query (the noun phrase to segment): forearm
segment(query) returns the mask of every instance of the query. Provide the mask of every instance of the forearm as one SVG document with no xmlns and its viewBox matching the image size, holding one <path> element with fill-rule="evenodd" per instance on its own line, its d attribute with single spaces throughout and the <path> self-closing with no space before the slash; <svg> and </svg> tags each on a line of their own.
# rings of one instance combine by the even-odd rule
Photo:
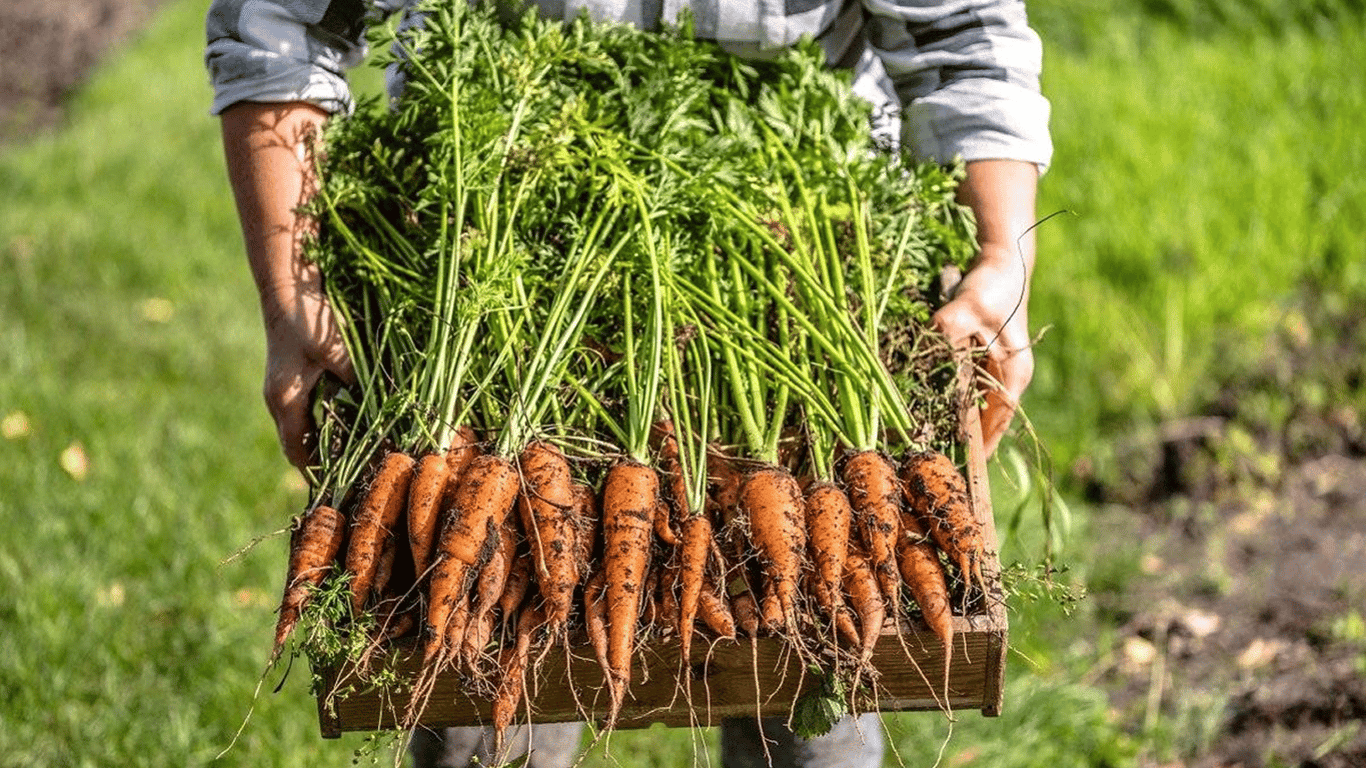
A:
<svg viewBox="0 0 1366 768">
<path fill-rule="evenodd" d="M 966 163 L 966 176 L 959 188 L 958 199 L 973 211 L 977 224 L 977 236 L 980 252 L 973 266 L 990 265 L 1016 275 L 1018 283 L 1027 291 L 1034 267 L 1036 250 L 1033 227 L 1036 221 L 1036 200 L 1039 169 L 1033 162 L 1006 160 L 979 160 Z"/>
<path fill-rule="evenodd" d="M 317 271 L 301 257 L 302 240 L 309 230 L 309 222 L 298 211 L 316 189 L 310 149 L 328 115 L 324 110 L 307 103 L 270 104 L 240 103 L 225 110 L 220 117 L 227 170 L 239 214 L 246 253 L 260 295 L 263 313 L 268 316 L 282 311 L 281 302 L 300 291 L 313 289 L 318 283 Z"/>
<path fill-rule="evenodd" d="M 326 301 L 320 272 L 303 254 L 303 240 L 312 223 L 299 209 L 315 192 L 316 184 L 310 152 L 328 113 L 307 103 L 266 104 L 240 103 L 222 112 L 222 132 L 228 174 L 238 209 L 248 261 L 259 292 L 266 339 L 266 370 L 263 394 L 276 425 L 286 456 L 300 469 L 311 461 L 316 434 L 309 408 L 309 397 L 321 375 L 329 372 L 347 383 L 355 378 L 339 330 Z"/>
</svg>

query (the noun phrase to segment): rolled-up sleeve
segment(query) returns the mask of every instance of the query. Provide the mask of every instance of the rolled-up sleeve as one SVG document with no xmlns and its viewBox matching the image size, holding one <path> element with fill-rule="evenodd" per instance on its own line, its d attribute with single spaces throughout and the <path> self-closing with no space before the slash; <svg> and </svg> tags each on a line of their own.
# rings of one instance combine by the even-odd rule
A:
<svg viewBox="0 0 1366 768">
<path fill-rule="evenodd" d="M 869 15 L 869 41 L 891 80 L 902 105 L 902 140 L 905 147 L 920 156 L 945 162 L 955 160 L 1004 159 L 1029 161 L 1045 170 L 1052 159 L 1052 144 L 1048 126 L 1050 106 L 1039 87 L 1043 48 L 1037 34 L 1029 27 L 1022 0 L 863 0 Z"/>
<path fill-rule="evenodd" d="M 366 53 L 364 38 L 366 7 L 362 0 L 213 0 L 207 15 L 205 60 L 214 94 L 211 112 L 215 114 L 240 101 L 271 102 L 305 101 L 334 113 L 349 111 L 354 106 L 344 72 L 362 61 Z"/>
</svg>

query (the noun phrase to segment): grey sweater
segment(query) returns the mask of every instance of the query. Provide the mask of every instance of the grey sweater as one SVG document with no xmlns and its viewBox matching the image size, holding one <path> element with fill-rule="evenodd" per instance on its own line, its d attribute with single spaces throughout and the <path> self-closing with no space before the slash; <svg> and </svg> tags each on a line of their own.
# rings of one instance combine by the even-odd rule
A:
<svg viewBox="0 0 1366 768">
<path fill-rule="evenodd" d="M 684 8 L 693 11 L 696 33 L 741 56 L 764 57 L 809 35 L 819 41 L 831 65 L 853 69 L 856 90 L 878 108 L 874 130 L 902 143 L 917 156 L 940 161 L 990 159 L 1024 160 L 1046 169 L 1053 152 L 1048 128 L 1049 104 L 1040 92 L 1041 43 L 1027 21 L 1023 0 L 561 0 L 535 0 L 543 17 L 568 19 L 585 10 L 595 19 L 628 22 L 647 29 L 677 18 Z M 409 5 L 414 0 L 213 0 L 207 16 L 206 62 L 214 91 L 213 114 L 239 101 L 274 102 L 307 101 L 334 113 L 350 111 L 353 102 L 344 74 L 365 57 L 365 26 Z"/>
</svg>

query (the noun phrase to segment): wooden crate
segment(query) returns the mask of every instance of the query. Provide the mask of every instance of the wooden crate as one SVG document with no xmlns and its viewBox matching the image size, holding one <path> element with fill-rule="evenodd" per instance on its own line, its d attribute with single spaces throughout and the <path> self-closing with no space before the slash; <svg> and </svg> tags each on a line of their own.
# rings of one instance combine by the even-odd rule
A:
<svg viewBox="0 0 1366 768">
<path fill-rule="evenodd" d="M 967 481 L 974 511 L 985 530 L 990 556 L 983 569 L 989 590 L 980 613 L 954 618 L 955 633 L 946 698 L 944 694 L 944 647 L 937 637 L 918 621 L 886 629 L 878 641 L 872 663 L 878 673 L 874 696 L 862 695 L 851 704 L 855 711 L 897 711 L 977 709 L 989 717 L 1000 714 L 1007 645 L 1007 622 L 1001 593 L 996 534 L 990 507 L 981 435 L 974 408 L 964 423 L 967 452 Z M 616 728 L 646 727 L 654 723 L 699 727 L 717 725 L 724 718 L 789 714 L 792 703 L 818 683 L 779 639 L 694 642 L 689 660 L 691 707 L 677 681 L 678 657 L 676 637 L 646 645 L 636 655 L 631 689 Z M 608 696 L 596 658 L 585 642 L 567 654 L 561 648 L 547 653 L 535 679 L 527 682 L 532 722 L 599 721 L 606 715 Z M 396 729 L 409 703 L 406 695 L 362 688 L 343 696 L 328 696 L 352 671 L 324 669 L 317 702 L 322 736 L 334 738 L 345 732 Z M 425 727 L 483 725 L 491 722 L 490 703 L 470 693 L 468 682 L 455 672 L 440 674 L 420 718 Z M 405 680 L 417 679 L 422 652 L 408 641 L 399 643 L 398 675 Z"/>
</svg>

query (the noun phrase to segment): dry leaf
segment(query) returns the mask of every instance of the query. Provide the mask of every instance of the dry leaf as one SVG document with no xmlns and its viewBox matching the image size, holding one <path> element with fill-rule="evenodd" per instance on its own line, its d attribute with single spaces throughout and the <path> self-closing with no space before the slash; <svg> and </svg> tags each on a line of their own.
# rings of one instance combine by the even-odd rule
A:
<svg viewBox="0 0 1366 768">
<path fill-rule="evenodd" d="M 63 470 L 75 480 L 82 481 L 86 478 L 89 472 L 89 460 L 81 443 L 77 441 L 72 443 L 60 453 L 59 462 Z"/>
<path fill-rule="evenodd" d="M 152 297 L 142 301 L 139 306 L 140 314 L 144 320 L 157 323 L 166 323 L 171 319 L 174 313 L 174 306 L 172 302 L 164 298 Z"/>
<path fill-rule="evenodd" d="M 21 411 L 13 411 L 6 415 L 0 422 L 0 433 L 5 439 L 14 440 L 28 436 L 31 431 L 31 425 L 27 416 Z"/>
</svg>

